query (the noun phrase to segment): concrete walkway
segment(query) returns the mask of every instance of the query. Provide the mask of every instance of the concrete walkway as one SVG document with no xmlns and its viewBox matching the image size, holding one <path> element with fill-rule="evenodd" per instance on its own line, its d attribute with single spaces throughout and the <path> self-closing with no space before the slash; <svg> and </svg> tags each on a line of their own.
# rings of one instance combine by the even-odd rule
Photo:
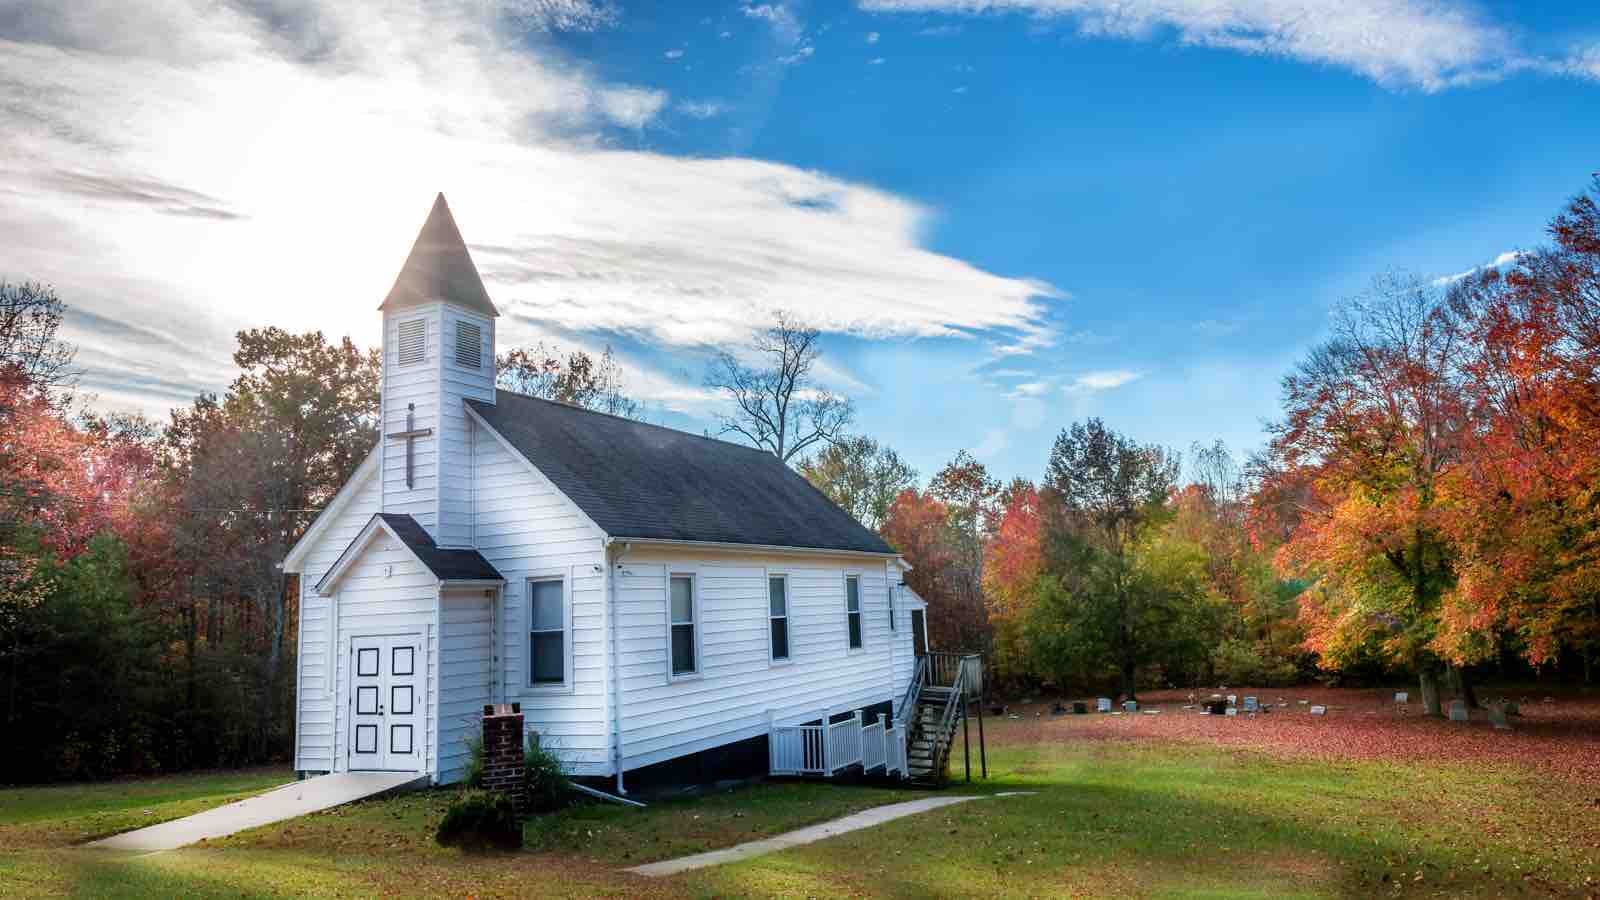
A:
<svg viewBox="0 0 1600 900">
<path fill-rule="evenodd" d="M 84 846 L 95 848 L 138 851 L 155 851 L 175 849 L 201 840 L 226 836 L 246 829 L 276 822 L 425 782 L 427 777 L 411 773 L 332 773 L 292 783 L 257 796 L 183 818 L 98 840 Z"/>
<path fill-rule="evenodd" d="M 915 814 L 964 802 L 992 797 L 1027 796 L 1035 792 L 1003 792 L 995 794 L 933 797 L 876 807 L 838 819 L 768 838 L 695 855 L 628 868 L 626 872 L 653 877 L 667 876 L 696 869 L 735 862 L 814 842 Z"/>
</svg>

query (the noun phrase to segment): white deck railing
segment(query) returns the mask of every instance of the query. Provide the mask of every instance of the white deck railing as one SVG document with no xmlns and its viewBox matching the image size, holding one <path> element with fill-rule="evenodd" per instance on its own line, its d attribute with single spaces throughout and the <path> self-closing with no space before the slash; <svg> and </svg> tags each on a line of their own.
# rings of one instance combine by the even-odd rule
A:
<svg viewBox="0 0 1600 900">
<path fill-rule="evenodd" d="M 817 775 L 831 777 L 847 767 L 859 765 L 865 773 L 881 769 L 885 775 L 906 776 L 905 725 L 891 724 L 881 713 L 876 723 L 865 725 L 858 710 L 851 718 L 828 724 L 833 715 L 825 711 L 814 718 L 815 724 L 778 724 L 775 713 L 769 712 L 769 769 L 773 776 L 796 776 Z"/>
</svg>

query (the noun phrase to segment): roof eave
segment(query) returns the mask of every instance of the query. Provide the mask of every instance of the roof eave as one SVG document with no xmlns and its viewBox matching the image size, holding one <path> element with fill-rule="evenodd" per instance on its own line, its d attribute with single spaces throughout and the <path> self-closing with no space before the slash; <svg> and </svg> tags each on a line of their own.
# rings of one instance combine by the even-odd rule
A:
<svg viewBox="0 0 1600 900">
<path fill-rule="evenodd" d="M 611 538 L 612 543 L 654 546 L 678 546 L 699 549 L 712 549 L 739 552 L 764 553 L 775 553 L 787 555 L 822 555 L 835 556 L 842 555 L 876 559 L 897 559 L 902 555 L 892 551 L 874 551 L 782 545 L 755 544 L 731 542 L 701 541 L 616 535 Z"/>
</svg>

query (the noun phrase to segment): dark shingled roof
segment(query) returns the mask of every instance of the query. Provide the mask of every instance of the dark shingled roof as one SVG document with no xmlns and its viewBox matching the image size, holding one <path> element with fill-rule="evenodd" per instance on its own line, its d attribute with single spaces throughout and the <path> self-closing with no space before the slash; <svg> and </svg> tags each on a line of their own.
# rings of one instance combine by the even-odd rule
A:
<svg viewBox="0 0 1600 900">
<path fill-rule="evenodd" d="M 502 581 L 502 575 L 475 549 L 439 549 L 428 532 L 409 514 L 379 513 L 376 514 L 413 553 L 442 581 Z"/>
<path fill-rule="evenodd" d="M 379 309 L 394 310 L 431 302 L 447 301 L 491 317 L 499 315 L 490 299 L 442 193 L 440 192 L 394 285 Z"/>
<path fill-rule="evenodd" d="M 470 406 L 587 514 L 604 531 L 611 537 L 759 545 L 894 554 L 892 548 L 769 452 L 501 390 L 495 404 L 468 399 Z"/>
</svg>

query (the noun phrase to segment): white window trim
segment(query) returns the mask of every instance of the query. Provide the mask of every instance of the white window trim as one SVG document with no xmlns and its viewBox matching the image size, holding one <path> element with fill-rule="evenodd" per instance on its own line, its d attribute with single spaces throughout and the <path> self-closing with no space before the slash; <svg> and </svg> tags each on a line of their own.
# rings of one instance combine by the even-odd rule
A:
<svg viewBox="0 0 1600 900">
<path fill-rule="evenodd" d="M 575 692 L 574 676 L 573 591 L 572 573 L 567 569 L 547 569 L 528 573 L 524 579 L 520 636 L 522 661 L 519 674 L 520 694 L 527 695 L 571 694 Z M 548 683 L 534 684 L 532 678 L 532 659 L 528 648 L 533 609 L 532 586 L 535 582 L 560 581 L 562 585 L 562 604 L 564 639 L 563 682 L 559 684 Z"/>
<path fill-rule="evenodd" d="M 867 628 L 866 607 L 862 575 L 860 571 L 846 570 L 843 574 L 842 582 L 846 647 L 847 653 L 854 654 L 865 652 L 867 645 Z M 849 606 L 849 581 L 855 579 L 857 587 L 857 608 L 854 614 L 860 617 L 861 627 L 861 642 L 859 646 L 851 646 L 849 628 L 851 612 Z"/>
<path fill-rule="evenodd" d="M 767 634 L 769 646 L 769 666 L 785 666 L 792 665 L 794 660 L 794 642 L 792 602 L 789 573 L 781 571 L 768 571 L 764 580 L 765 585 Z M 784 619 L 786 624 L 787 654 L 784 658 L 775 658 L 771 625 L 772 621 L 778 618 Z M 784 615 L 780 617 L 772 615 L 770 585 L 773 578 L 781 578 L 784 583 Z"/>
<path fill-rule="evenodd" d="M 705 665 L 703 635 L 703 621 L 699 571 L 691 567 L 676 567 L 668 566 L 664 579 L 665 667 L 668 684 L 702 678 Z M 694 637 L 694 671 L 680 673 L 673 672 L 672 644 L 673 622 L 672 617 L 671 584 L 674 578 L 690 578 L 691 601 L 693 620 L 692 625 Z"/>
</svg>

